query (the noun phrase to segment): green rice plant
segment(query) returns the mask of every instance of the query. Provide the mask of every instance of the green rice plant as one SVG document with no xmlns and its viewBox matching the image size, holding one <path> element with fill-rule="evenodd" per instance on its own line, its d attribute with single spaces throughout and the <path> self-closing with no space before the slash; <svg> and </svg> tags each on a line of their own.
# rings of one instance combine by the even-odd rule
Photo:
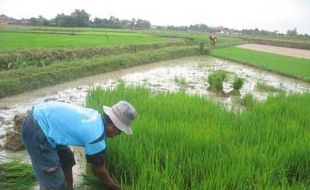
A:
<svg viewBox="0 0 310 190">
<path fill-rule="evenodd" d="M 245 94 L 245 95 L 241 100 L 241 105 L 249 109 L 253 108 L 257 103 L 257 101 L 253 96 L 252 94 Z"/>
<path fill-rule="evenodd" d="M 144 88 L 127 88 L 122 84 L 113 90 L 93 89 L 88 95 L 86 101 L 87 106 L 102 112 L 102 105 L 110 106 L 120 100 L 126 100 L 130 102 L 136 107 L 138 114 L 133 127 L 134 134 L 130 136 L 122 135 L 112 139 L 107 139 L 106 164 L 111 174 L 122 186 L 124 190 L 161 189 L 302 189 L 306 190 L 310 184 L 310 164 L 309 160 L 310 154 L 310 129 L 308 125 L 310 121 L 308 114 L 310 110 L 310 94 L 282 95 L 274 97 L 269 97 L 265 103 L 257 103 L 253 108 L 237 114 L 226 111 L 219 105 L 199 96 L 189 96 L 183 92 L 173 93 L 152 93 Z M 100 182 L 90 181 L 89 189 L 96 190 Z"/>
<path fill-rule="evenodd" d="M 29 190 L 34 186 L 36 179 L 31 166 L 27 164 L 21 162 L 17 160 L 12 160 L 14 161 L 2 162 L 0 164 L 0 189 L 7 190 Z"/>
<path fill-rule="evenodd" d="M 281 74 L 287 76 L 308 81 L 310 81 L 310 59 L 305 59 L 292 57 L 257 51 L 234 47 L 229 47 L 227 48 L 223 48 L 212 50 L 210 55 L 213 56 L 235 61 L 256 67 L 263 69 Z"/>
<path fill-rule="evenodd" d="M 259 91 L 266 92 L 276 93 L 276 92 L 280 93 L 284 93 L 285 91 L 281 89 L 268 85 L 265 82 L 261 81 L 260 82 L 256 82 L 258 83 L 256 84 L 255 89 Z"/>
<path fill-rule="evenodd" d="M 144 34 L 139 31 L 127 32 L 129 30 L 110 30 L 112 31 L 102 30 L 92 31 L 92 30 L 85 32 L 81 31 L 77 31 L 73 32 L 69 31 L 61 32 L 63 31 L 57 31 L 51 32 L 50 28 L 46 28 L 46 31 L 20 30 L 20 28 L 15 29 L 17 30 L 13 29 L 8 31 L 0 30 L 0 51 L 14 51 L 24 49 L 31 49 L 54 48 L 71 48 L 102 47 L 112 45 L 139 44 L 143 43 L 144 44 L 148 43 L 167 42 L 169 41 L 169 39 L 165 39 L 157 36 L 153 36 L 148 34 Z"/>
<path fill-rule="evenodd" d="M 227 75 L 227 72 L 223 71 L 216 71 L 214 72 L 210 74 L 209 73 L 208 79 L 210 86 L 211 91 L 218 92 L 216 93 L 223 92 L 223 82 Z"/>
<path fill-rule="evenodd" d="M 174 78 L 175 83 L 179 85 L 181 88 L 185 88 L 187 85 L 187 83 L 184 77 L 180 76 L 181 77 L 175 76 L 175 80 Z"/>
<path fill-rule="evenodd" d="M 237 76 L 234 80 L 233 85 L 233 89 L 237 91 L 239 91 L 242 87 L 244 83 L 244 80 L 242 78 L 238 77 Z"/>
</svg>

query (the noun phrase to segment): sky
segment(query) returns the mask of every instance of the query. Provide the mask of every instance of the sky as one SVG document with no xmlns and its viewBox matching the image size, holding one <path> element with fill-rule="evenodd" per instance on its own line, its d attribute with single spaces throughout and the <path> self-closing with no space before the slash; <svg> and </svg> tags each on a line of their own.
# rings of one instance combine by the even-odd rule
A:
<svg viewBox="0 0 310 190">
<path fill-rule="evenodd" d="M 138 18 L 150 21 L 152 25 L 159 25 L 163 26 L 172 25 L 178 26 L 196 24 L 205 24 L 213 27 L 222 26 L 237 29 L 253 29 L 257 28 L 261 30 L 278 31 L 285 34 L 288 29 L 297 28 L 298 34 L 310 34 L 310 0 L 108 0 L 16 0 L 0 0 L 0 14 L 2 14 L 19 19 L 24 18 L 36 17 L 40 15 L 48 19 L 54 18 L 59 13 L 69 14 L 76 9 L 83 9 L 91 15 L 91 19 L 96 17 L 103 18 L 109 18 L 111 15 L 121 19 L 127 19 Z"/>
</svg>

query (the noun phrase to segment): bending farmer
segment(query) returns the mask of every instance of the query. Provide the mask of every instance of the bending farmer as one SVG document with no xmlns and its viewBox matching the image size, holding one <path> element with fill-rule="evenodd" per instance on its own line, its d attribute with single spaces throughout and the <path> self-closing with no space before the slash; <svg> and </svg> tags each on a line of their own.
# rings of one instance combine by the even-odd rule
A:
<svg viewBox="0 0 310 190">
<path fill-rule="evenodd" d="M 93 165 L 97 176 L 107 186 L 111 189 L 121 189 L 119 185 L 114 183 L 105 166 L 106 137 L 111 137 L 116 136 L 123 132 L 126 134 L 132 134 L 131 124 L 136 116 L 136 110 L 131 104 L 125 101 L 121 101 L 111 107 L 103 106 L 103 114 L 101 115 L 95 110 L 63 103 L 55 102 L 51 102 L 39 104 L 33 107 L 32 111 L 27 117 L 22 127 L 22 137 L 27 150 L 31 158 L 32 164 L 41 190 L 71 190 L 73 186 L 72 168 L 75 164 L 74 156 L 68 145 L 85 147 L 86 160 Z"/>
</svg>

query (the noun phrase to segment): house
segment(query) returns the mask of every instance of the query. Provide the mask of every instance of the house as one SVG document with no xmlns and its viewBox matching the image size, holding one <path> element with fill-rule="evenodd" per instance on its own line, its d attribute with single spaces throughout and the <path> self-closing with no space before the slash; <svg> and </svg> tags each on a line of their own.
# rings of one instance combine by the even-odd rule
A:
<svg viewBox="0 0 310 190">
<path fill-rule="evenodd" d="M 13 24 L 17 24 L 17 20 L 13 18 L 7 16 L 3 14 L 1 15 L 0 16 L 0 25 L 6 25 Z"/>
</svg>

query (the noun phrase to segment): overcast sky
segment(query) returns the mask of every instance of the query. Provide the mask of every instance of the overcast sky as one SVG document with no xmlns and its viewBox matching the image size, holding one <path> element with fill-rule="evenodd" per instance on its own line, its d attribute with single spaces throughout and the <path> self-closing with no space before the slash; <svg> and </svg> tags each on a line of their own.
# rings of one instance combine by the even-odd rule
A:
<svg viewBox="0 0 310 190">
<path fill-rule="evenodd" d="M 4 14 L 18 19 L 23 18 L 37 17 L 39 14 L 48 19 L 54 18 L 59 13 L 69 14 L 76 9 L 83 9 L 90 14 L 92 19 L 96 17 L 105 18 L 112 16 L 122 19 L 140 18 L 150 21 L 152 25 L 185 25 L 205 23 L 209 26 L 224 26 L 230 28 L 240 29 L 249 28 L 257 28 L 271 31 L 276 30 L 284 33 L 289 29 L 297 28 L 298 33 L 306 33 L 310 34 L 310 0 L 211 0 L 118 0 L 0 0 L 0 14 Z"/>
</svg>

